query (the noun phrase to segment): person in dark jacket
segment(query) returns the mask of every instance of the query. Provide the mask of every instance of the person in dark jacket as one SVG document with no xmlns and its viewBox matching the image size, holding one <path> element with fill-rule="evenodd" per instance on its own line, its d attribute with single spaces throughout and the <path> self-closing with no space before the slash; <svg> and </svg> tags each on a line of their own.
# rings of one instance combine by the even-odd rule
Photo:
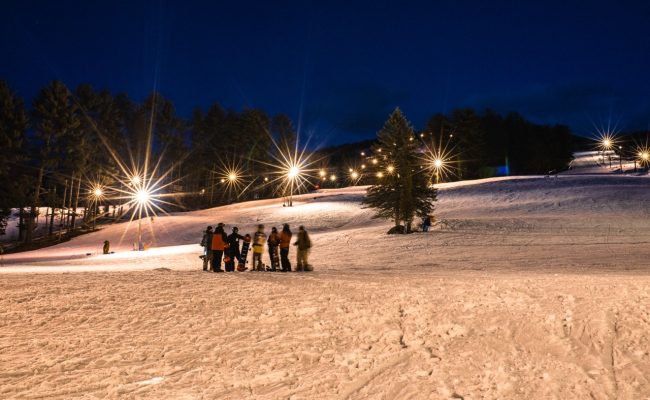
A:
<svg viewBox="0 0 650 400">
<path fill-rule="evenodd" d="M 430 227 L 432 223 L 430 216 L 426 216 L 423 221 L 422 228 L 423 232 L 428 232 Z"/>
<path fill-rule="evenodd" d="M 291 242 L 292 233 L 290 229 L 288 224 L 284 224 L 282 231 L 280 235 L 280 254 L 282 269 L 283 272 L 291 272 L 291 264 L 288 257 L 289 253 L 289 249 Z"/>
<path fill-rule="evenodd" d="M 224 251 L 228 245 L 227 235 L 224 231 L 223 225 L 224 224 L 220 223 L 215 230 L 212 236 L 212 247 L 211 245 L 212 253 L 212 272 L 225 272 L 221 268 L 221 264 Z"/>
<path fill-rule="evenodd" d="M 276 271 L 279 266 L 279 258 L 278 249 L 280 242 L 280 237 L 277 231 L 277 227 L 272 227 L 271 233 L 268 238 L 267 242 L 269 255 L 271 262 L 271 270 Z"/>
<path fill-rule="evenodd" d="M 227 237 L 228 247 L 225 251 L 229 258 L 229 261 L 225 263 L 225 268 L 226 272 L 235 272 L 235 263 L 238 262 L 241 256 L 240 249 L 240 245 L 239 241 L 244 239 L 244 236 L 238 234 L 238 227 L 232 227 L 232 233 Z"/>
<path fill-rule="evenodd" d="M 296 242 L 293 244 L 297 246 L 297 264 L 296 271 L 308 271 L 312 270 L 308 263 L 308 257 L 309 251 L 311 247 L 311 242 L 309 236 L 307 232 L 304 228 L 304 226 L 300 226 Z"/>
<path fill-rule="evenodd" d="M 212 226 L 208 226 L 204 232 L 202 240 L 201 245 L 204 249 L 202 258 L 203 260 L 203 271 L 208 271 L 210 264 L 211 259 L 212 261 L 212 253 L 211 246 L 212 240 L 213 230 Z"/>
</svg>

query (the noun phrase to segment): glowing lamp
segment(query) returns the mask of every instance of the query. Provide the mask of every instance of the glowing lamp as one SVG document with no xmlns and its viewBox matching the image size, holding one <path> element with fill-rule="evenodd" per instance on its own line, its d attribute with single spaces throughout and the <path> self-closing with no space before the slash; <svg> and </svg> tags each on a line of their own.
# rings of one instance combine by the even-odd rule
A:
<svg viewBox="0 0 650 400">
<path fill-rule="evenodd" d="M 289 168 L 287 175 L 289 179 L 293 179 L 297 177 L 300 173 L 300 169 L 296 166 L 293 166 Z"/>
<path fill-rule="evenodd" d="M 146 203 L 149 201 L 150 195 L 146 190 L 138 190 L 135 195 L 135 200 L 136 198 L 137 203 L 141 204 L 141 205 Z"/>
</svg>

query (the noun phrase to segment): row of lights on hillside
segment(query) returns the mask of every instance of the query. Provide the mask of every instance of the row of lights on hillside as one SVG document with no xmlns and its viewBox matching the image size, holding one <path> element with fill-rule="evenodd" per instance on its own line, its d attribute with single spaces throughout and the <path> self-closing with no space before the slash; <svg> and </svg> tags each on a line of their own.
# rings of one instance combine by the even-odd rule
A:
<svg viewBox="0 0 650 400">
<path fill-rule="evenodd" d="M 603 154 L 603 161 L 604 159 L 604 153 L 613 150 L 616 146 L 616 142 L 614 137 L 609 134 L 605 134 L 599 141 L 599 146 Z M 638 160 L 643 166 L 643 164 L 647 165 L 650 160 L 650 150 L 645 148 L 637 147 L 636 152 L 635 164 Z M 620 153 L 619 156 L 619 161 L 621 172 L 623 172 L 622 163 L 622 158 Z M 622 150 L 624 148 L 620 145 L 618 145 L 619 154 Z M 611 156 L 609 159 L 610 169 L 611 167 Z"/>
<path fill-rule="evenodd" d="M 132 215 L 138 214 L 138 245 L 141 246 L 141 224 L 142 210 L 148 215 L 148 211 L 153 211 L 153 207 L 160 209 L 155 202 L 163 196 L 158 192 L 162 189 L 151 179 L 146 180 L 137 173 L 124 180 L 117 178 L 127 189 L 112 189 L 121 195 L 116 198 L 127 200 L 126 204 L 132 204 L 137 208 Z M 297 183 L 305 172 L 297 163 L 292 163 L 285 168 L 284 173 L 280 178 L 290 190 L 289 194 L 290 198 Z M 92 183 L 89 192 L 89 199 L 96 203 L 104 199 L 109 188 L 97 183 Z M 236 184 L 242 177 L 238 170 L 232 169 L 222 177 L 220 183 Z M 349 177 L 352 181 L 358 181 L 367 165 L 361 164 L 360 171 L 352 168 L 348 169 Z M 338 178 L 336 174 L 328 174 L 325 169 L 321 169 L 318 173 L 321 180 L 326 181 L 336 182 Z M 438 173 L 445 163 L 442 158 L 434 158 L 431 162 L 433 169 Z M 395 173 L 394 165 L 388 165 L 385 171 L 379 171 L 374 175 L 378 178 L 382 178 L 387 174 Z M 375 156 L 370 162 L 374 165 L 380 163 Z M 269 177 L 263 177 L 264 182 L 269 182 Z M 360 154 L 365 157 L 365 151 Z M 206 193 L 203 188 L 200 193 Z M 378 148 L 378 153 L 383 152 Z M 649 158 L 646 153 L 645 159 Z"/>
</svg>

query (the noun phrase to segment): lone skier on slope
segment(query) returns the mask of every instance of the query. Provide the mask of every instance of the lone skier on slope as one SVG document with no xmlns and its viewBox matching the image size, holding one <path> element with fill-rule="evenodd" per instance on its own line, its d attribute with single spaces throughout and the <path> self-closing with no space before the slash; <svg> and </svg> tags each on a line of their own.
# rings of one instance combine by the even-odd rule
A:
<svg viewBox="0 0 650 400">
<path fill-rule="evenodd" d="M 424 232 L 428 232 L 432 222 L 430 216 L 427 215 L 424 219 L 422 225 L 422 231 Z"/>
</svg>

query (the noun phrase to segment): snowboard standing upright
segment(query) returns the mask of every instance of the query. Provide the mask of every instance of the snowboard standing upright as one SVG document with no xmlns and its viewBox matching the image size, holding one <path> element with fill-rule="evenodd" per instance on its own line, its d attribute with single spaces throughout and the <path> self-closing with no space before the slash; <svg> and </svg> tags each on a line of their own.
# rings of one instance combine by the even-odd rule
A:
<svg viewBox="0 0 650 400">
<path fill-rule="evenodd" d="M 279 255 L 278 246 L 275 246 L 272 250 L 272 260 L 271 258 L 272 264 L 272 270 L 275 271 L 279 271 L 280 269 L 280 259 Z"/>
<path fill-rule="evenodd" d="M 239 263 L 237 269 L 239 271 L 244 271 L 248 268 L 246 266 L 247 260 L 247 255 L 250 248 L 251 241 L 252 239 L 250 235 L 246 234 L 243 242 Z"/>
</svg>

